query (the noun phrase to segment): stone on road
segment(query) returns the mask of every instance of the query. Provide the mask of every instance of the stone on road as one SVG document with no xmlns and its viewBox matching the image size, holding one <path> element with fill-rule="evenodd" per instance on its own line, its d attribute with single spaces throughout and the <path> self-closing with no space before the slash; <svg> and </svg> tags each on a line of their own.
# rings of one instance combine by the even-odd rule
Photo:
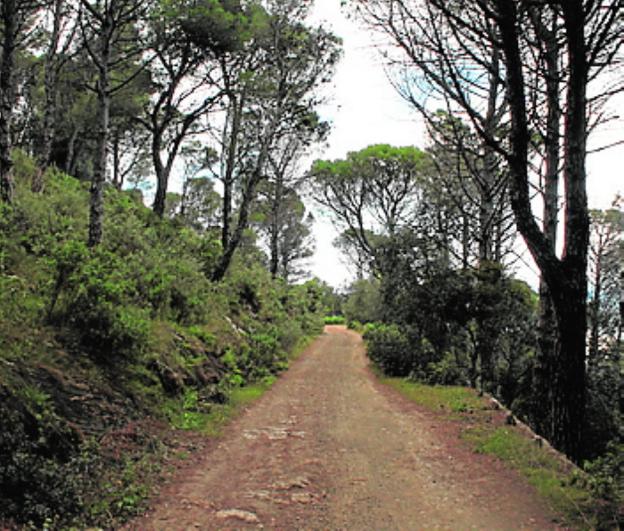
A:
<svg viewBox="0 0 624 531">
<path fill-rule="evenodd" d="M 219 444 L 206 451 L 194 468 L 164 488 L 152 512 L 127 527 L 144 530 L 231 529 L 415 530 L 420 529 L 553 529 L 552 515 L 525 482 L 494 459 L 472 453 L 435 418 L 423 412 L 390 389 L 379 384 L 369 370 L 360 336 L 339 326 L 327 326 L 325 332 L 257 403 L 229 426 Z"/>
</svg>

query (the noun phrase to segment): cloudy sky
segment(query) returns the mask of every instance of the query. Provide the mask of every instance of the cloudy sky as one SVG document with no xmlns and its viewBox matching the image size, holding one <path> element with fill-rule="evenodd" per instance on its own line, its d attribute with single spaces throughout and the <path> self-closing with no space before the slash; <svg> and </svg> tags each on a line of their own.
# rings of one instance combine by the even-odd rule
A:
<svg viewBox="0 0 624 531">
<path fill-rule="evenodd" d="M 357 21 L 348 18 L 340 7 L 340 0 L 316 0 L 312 16 L 313 21 L 331 29 L 344 40 L 344 54 L 335 76 L 331 100 L 322 111 L 324 118 L 330 120 L 333 126 L 328 145 L 317 157 L 329 159 L 342 158 L 350 151 L 355 151 L 374 143 L 387 143 L 399 146 L 408 145 L 425 146 L 424 128 L 418 117 L 396 93 L 388 81 L 381 61 L 376 51 L 370 33 L 359 27 Z M 590 156 L 588 160 L 588 194 L 591 208 L 607 208 L 617 192 L 624 192 L 624 146 L 620 146 Z M 317 251 L 311 264 L 314 275 L 337 287 L 350 281 L 351 273 L 332 243 L 337 234 L 327 213 L 313 207 L 318 222 L 316 227 Z M 624 138 L 624 124 L 621 120 L 611 124 L 593 138 L 593 145 L 605 145 Z M 535 268 L 527 254 L 527 265 L 519 268 L 518 275 L 530 281 Z M 624 108 L 624 98 L 619 99 L 620 108 Z"/>
</svg>

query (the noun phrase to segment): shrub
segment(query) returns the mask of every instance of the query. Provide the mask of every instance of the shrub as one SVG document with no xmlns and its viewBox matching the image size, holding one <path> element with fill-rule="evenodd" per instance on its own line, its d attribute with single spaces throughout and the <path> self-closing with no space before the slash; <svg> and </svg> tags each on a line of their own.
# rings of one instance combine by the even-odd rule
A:
<svg viewBox="0 0 624 531">
<path fill-rule="evenodd" d="M 603 456 L 591 462 L 585 464 L 585 469 L 588 475 L 584 480 L 600 504 L 596 508 L 599 521 L 597 528 L 602 529 L 621 529 L 624 524 L 624 444 L 612 442 L 608 445 L 607 450 Z"/>
<path fill-rule="evenodd" d="M 341 325 L 345 324 L 345 320 L 344 316 L 338 315 L 333 315 L 329 316 L 324 317 L 324 324 L 327 325 Z"/>
<path fill-rule="evenodd" d="M 78 513 L 82 507 L 81 495 L 84 488 L 84 480 L 81 474 L 84 458 L 74 448 L 71 433 L 57 422 L 51 421 L 37 414 L 42 420 L 37 420 L 34 415 L 16 405 L 12 399 L 2 394 L 0 388 L 0 417 L 2 421 L 0 438 L 0 514 L 24 522 L 30 521 L 36 527 L 60 521 Z"/>
<path fill-rule="evenodd" d="M 391 325 L 379 324 L 379 325 L 368 327 L 364 333 L 364 337 L 368 346 L 368 354 L 371 359 L 386 375 L 396 377 L 404 377 L 410 374 L 414 366 L 414 355 L 407 336 L 403 333 L 399 327 L 395 325 Z"/>
<path fill-rule="evenodd" d="M 97 249 L 78 272 L 72 275 L 71 290 L 64 312 L 64 318 L 78 338 L 81 345 L 96 357 L 100 361 L 106 361 L 112 357 L 116 358 L 133 356 L 146 348 L 149 331 L 149 311 L 132 303 L 135 287 L 126 274 L 126 267 L 116 255 L 102 249 Z"/>
</svg>

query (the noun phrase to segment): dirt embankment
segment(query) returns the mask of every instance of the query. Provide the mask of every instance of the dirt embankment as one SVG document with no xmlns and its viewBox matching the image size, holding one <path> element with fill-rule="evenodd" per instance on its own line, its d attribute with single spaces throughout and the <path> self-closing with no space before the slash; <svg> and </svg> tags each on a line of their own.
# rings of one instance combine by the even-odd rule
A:
<svg viewBox="0 0 624 531">
<path fill-rule="evenodd" d="M 229 427 L 221 441 L 196 459 L 192 466 L 164 488 L 152 511 L 126 528 L 161 530 L 263 528 L 268 529 L 351 529 L 355 530 L 418 529 L 554 529 L 553 516 L 521 478 L 490 457 L 472 454 L 441 421 L 423 412 L 395 392 L 378 384 L 368 369 L 360 336 L 341 327 L 326 327 L 326 331 L 260 401 Z"/>
</svg>

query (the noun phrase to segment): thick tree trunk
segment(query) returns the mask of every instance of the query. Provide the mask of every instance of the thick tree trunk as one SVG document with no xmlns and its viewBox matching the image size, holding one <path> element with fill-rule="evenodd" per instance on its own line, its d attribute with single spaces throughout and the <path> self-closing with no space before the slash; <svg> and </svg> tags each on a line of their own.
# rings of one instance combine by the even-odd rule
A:
<svg viewBox="0 0 624 531">
<path fill-rule="evenodd" d="M 558 344 L 556 362 L 552 385 L 553 389 L 552 415 L 553 433 L 551 441 L 555 447 L 562 449 L 575 460 L 580 461 L 583 455 L 583 429 L 585 421 L 586 391 L 586 382 L 585 347 L 587 326 L 586 305 L 586 294 L 578 287 L 586 282 L 585 273 L 578 272 L 566 278 L 567 289 L 564 289 L 555 302 L 555 311 L 557 318 Z"/>
<path fill-rule="evenodd" d="M 546 152 L 544 184 L 543 231 L 550 245 L 551 252 L 555 255 L 557 238 L 560 156 L 560 136 L 561 110 L 559 100 L 560 83 L 559 48 L 556 31 L 557 21 L 555 17 L 550 28 L 546 28 L 538 17 L 536 24 L 546 43 L 545 61 L 546 65 L 546 75 L 547 115 L 545 145 Z M 537 430 L 551 440 L 554 436 L 552 412 L 552 383 L 555 369 L 553 365 L 557 350 L 557 337 L 554 310 L 547 284 L 541 275 L 539 290 L 539 301 L 538 342 L 539 346 L 535 371 L 535 422 Z"/>
<path fill-rule="evenodd" d="M 160 135 L 156 132 L 153 132 L 152 143 L 152 158 L 156 176 L 157 186 L 153 206 L 153 210 L 155 214 L 162 218 L 166 208 L 166 197 L 168 182 L 167 167 L 162 163 L 161 152 L 162 148 Z"/>
<path fill-rule="evenodd" d="M 583 453 L 582 440 L 585 417 L 585 336 L 587 329 L 586 303 L 587 289 L 586 269 L 589 228 L 584 160 L 586 152 L 586 107 L 587 61 L 584 43 L 583 4 L 582 0 L 569 0 L 562 5 L 569 65 L 565 127 L 564 176 L 566 188 L 565 243 L 563 256 L 560 261 L 551 249 L 551 243 L 538 226 L 532 214 L 528 182 L 528 149 L 530 138 L 527 116 L 525 81 L 519 44 L 516 5 L 509 0 L 497 0 L 498 20 L 506 64 L 509 101 L 512 120 L 511 135 L 512 154 L 509 159 L 512 176 L 512 204 L 518 228 L 525 240 L 547 284 L 554 306 L 557 323 L 558 342 L 556 355 L 553 387 L 553 443 L 574 460 L 580 461 Z"/>
<path fill-rule="evenodd" d="M 15 57 L 17 30 L 17 6 L 15 0 L 3 0 L 0 14 L 3 27 L 2 41 L 2 55 L 0 63 L 0 200 L 10 203 L 13 199 L 14 189 L 12 171 L 10 128 L 13 115 L 14 99 L 13 74 Z"/>
</svg>

